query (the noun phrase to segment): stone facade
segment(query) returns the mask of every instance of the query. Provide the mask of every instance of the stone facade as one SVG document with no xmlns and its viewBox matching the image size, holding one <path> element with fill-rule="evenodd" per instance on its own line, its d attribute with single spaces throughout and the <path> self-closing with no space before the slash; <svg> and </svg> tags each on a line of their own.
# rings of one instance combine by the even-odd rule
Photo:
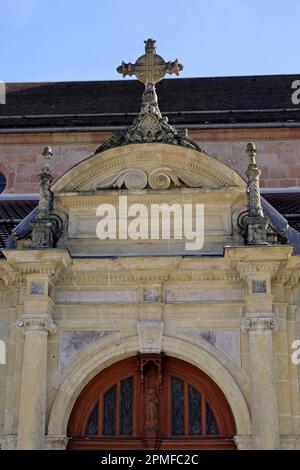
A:
<svg viewBox="0 0 300 470">
<path fill-rule="evenodd" d="M 116 148 L 95 156 L 73 168 L 53 185 L 54 209 L 64 212 L 68 223 L 55 248 L 33 250 L 23 245 L 11 250 L 3 250 L 4 257 L 0 259 L 1 296 L 0 300 L 1 336 L 7 346 L 7 364 L 0 366 L 0 440 L 2 449 L 64 449 L 67 443 L 67 424 L 73 406 L 81 390 L 97 373 L 119 360 L 141 353 L 163 353 L 186 361 L 200 368 L 222 389 L 232 410 L 237 430 L 235 441 L 238 449 L 300 449 L 300 427 L 299 368 L 291 362 L 291 345 L 300 335 L 300 257 L 293 255 L 293 246 L 285 245 L 246 246 L 235 221 L 247 204 L 246 183 L 238 174 L 222 163 L 197 151 L 164 144 L 152 143 Z M 152 247 L 138 240 L 124 241 L 101 241 L 96 238 L 94 222 L 97 205 L 103 202 L 117 203 L 118 189 L 96 190 L 101 181 L 128 166 L 127 157 L 140 170 L 146 173 L 157 166 L 179 168 L 184 160 L 187 169 L 191 166 L 205 187 L 191 188 L 186 187 L 139 191 L 121 190 L 132 201 L 145 203 L 198 201 L 206 204 L 205 250 L 203 256 L 191 256 L 179 245 L 168 246 L 158 239 Z M 229 146 L 238 148 L 240 157 L 245 159 L 241 144 L 218 142 L 219 147 L 229 159 Z M 81 159 L 81 155 L 68 146 L 71 157 Z M 74 161 L 64 162 L 71 167 Z"/>
</svg>

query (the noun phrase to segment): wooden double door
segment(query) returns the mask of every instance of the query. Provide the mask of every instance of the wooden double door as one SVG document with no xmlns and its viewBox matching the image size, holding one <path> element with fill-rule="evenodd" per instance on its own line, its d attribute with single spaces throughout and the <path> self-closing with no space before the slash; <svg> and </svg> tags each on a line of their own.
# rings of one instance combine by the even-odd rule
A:
<svg viewBox="0 0 300 470">
<path fill-rule="evenodd" d="M 119 362 L 102 371 L 83 389 L 74 406 L 68 423 L 69 449 L 104 449 L 108 450 L 119 449 L 175 450 L 186 449 L 234 449 L 235 422 L 229 405 L 222 391 L 209 377 L 197 368 L 181 360 L 166 356 L 156 355 L 140 355 Z"/>
</svg>

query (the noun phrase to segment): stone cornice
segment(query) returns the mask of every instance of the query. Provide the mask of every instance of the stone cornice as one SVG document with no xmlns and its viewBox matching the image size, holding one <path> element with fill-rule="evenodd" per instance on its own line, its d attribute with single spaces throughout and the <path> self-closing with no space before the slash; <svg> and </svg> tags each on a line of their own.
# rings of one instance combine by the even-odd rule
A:
<svg viewBox="0 0 300 470">
<path fill-rule="evenodd" d="M 287 268 L 279 270 L 274 280 L 282 284 L 287 288 L 291 288 L 295 287 L 299 284 L 300 280 L 300 267 L 296 267 L 298 268 L 291 269 L 287 269 Z"/>
<path fill-rule="evenodd" d="M 253 264 L 257 263 L 263 264 L 269 262 L 290 262 L 292 258 L 294 247 L 289 245 L 275 245 L 257 246 L 254 245 L 250 246 L 225 246 L 224 253 L 225 259 L 230 260 L 232 264 L 237 263 L 246 263 Z"/>
<path fill-rule="evenodd" d="M 254 262 L 242 262 L 237 264 L 237 269 L 240 275 L 241 279 L 246 279 L 250 276 L 261 274 L 268 276 L 272 279 L 276 274 L 280 265 L 280 262 L 258 262 L 252 261 Z"/>
<path fill-rule="evenodd" d="M 164 192 L 160 192 L 152 190 L 145 190 L 140 194 L 136 194 L 126 190 L 122 190 L 122 195 L 127 195 L 131 203 L 137 202 L 147 204 L 167 203 L 178 202 L 179 195 L 183 197 L 188 196 L 190 203 L 222 203 L 226 204 L 233 203 L 241 194 L 241 190 L 237 188 L 226 187 L 221 189 L 212 189 L 208 192 L 201 189 L 177 189 Z M 56 206 L 64 209 L 68 208 L 72 209 L 91 208 L 97 207 L 100 204 L 109 204 L 118 205 L 119 201 L 120 192 L 113 190 L 108 191 L 88 194 L 82 193 L 64 193 L 56 195 Z"/>
<path fill-rule="evenodd" d="M 9 265 L 17 276 L 19 282 L 29 275 L 40 275 L 49 277 L 58 276 L 61 270 L 71 265 L 72 261 L 71 257 L 68 251 L 64 249 L 34 250 L 25 249 L 23 250 L 3 250 L 3 253 Z"/>
<path fill-rule="evenodd" d="M 136 270 L 132 269 L 106 272 L 100 271 L 82 271 L 70 270 L 63 272 L 56 286 L 85 285 L 111 285 L 144 283 L 189 282 L 216 281 L 233 282 L 241 280 L 237 271 L 220 269 L 210 270 L 208 269 L 199 271 L 193 270 L 170 270 L 160 269 L 152 270 L 150 268 L 146 270 Z"/>
</svg>

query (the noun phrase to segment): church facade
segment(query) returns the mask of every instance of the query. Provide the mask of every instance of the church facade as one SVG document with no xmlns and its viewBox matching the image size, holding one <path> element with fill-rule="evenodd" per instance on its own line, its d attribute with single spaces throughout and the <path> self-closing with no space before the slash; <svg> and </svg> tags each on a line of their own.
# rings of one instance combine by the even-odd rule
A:
<svg viewBox="0 0 300 470">
<path fill-rule="evenodd" d="M 145 54 L 133 64 L 122 64 L 117 70 L 124 75 L 135 75 L 145 86 L 139 114 L 125 130 L 116 131 L 89 156 L 61 174 L 53 184 L 51 162 L 55 158 L 49 145 L 42 152 L 39 180 L 40 192 L 39 203 L 14 229 L 2 251 L 0 262 L 0 325 L 6 349 L 6 363 L 1 365 L 2 423 L 0 441 L 2 449 L 281 449 L 300 449 L 300 405 L 297 342 L 300 338 L 300 235 L 260 194 L 260 155 L 253 142 L 244 147 L 245 177 L 210 154 L 184 131 L 175 129 L 160 112 L 155 86 L 168 73 L 179 73 L 183 67 L 178 61 L 166 62 L 156 54 L 155 40 L 147 40 Z"/>
</svg>

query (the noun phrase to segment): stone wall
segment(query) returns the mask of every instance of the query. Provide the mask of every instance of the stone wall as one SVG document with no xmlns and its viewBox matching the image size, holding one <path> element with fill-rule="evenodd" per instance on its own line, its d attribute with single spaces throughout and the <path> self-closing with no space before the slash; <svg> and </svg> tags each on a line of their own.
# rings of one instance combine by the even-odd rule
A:
<svg viewBox="0 0 300 470">
<path fill-rule="evenodd" d="M 276 188 L 283 188 L 300 186 L 300 128 L 217 129 L 190 130 L 189 135 L 202 144 L 209 153 L 236 170 L 244 177 L 247 161 L 245 150 L 247 142 L 255 141 L 257 145 L 259 166 L 262 170 L 261 187 Z M 97 147 L 109 137 L 110 132 L 66 132 L 64 133 L 36 133 L 0 134 L 0 171 L 7 176 L 7 184 L 6 193 L 14 194 L 38 192 L 38 183 L 37 174 L 40 168 L 39 159 L 43 145 L 50 144 L 54 153 L 52 166 L 55 179 L 78 162 L 94 153 Z"/>
</svg>

